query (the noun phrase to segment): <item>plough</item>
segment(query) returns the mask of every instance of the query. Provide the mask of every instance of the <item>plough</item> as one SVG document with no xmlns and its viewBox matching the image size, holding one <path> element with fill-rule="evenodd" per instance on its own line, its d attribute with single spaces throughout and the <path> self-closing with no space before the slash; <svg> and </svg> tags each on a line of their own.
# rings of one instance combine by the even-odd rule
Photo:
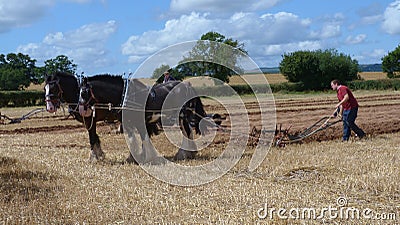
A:
<svg viewBox="0 0 400 225">
<path fill-rule="evenodd" d="M 284 130 L 282 130 L 282 126 L 281 124 L 279 129 L 278 131 L 278 126 L 276 126 L 274 142 L 274 145 L 279 147 L 283 147 L 287 145 L 288 144 L 298 142 L 304 140 L 304 139 L 313 135 L 318 132 L 326 129 L 336 124 L 336 123 L 343 122 L 341 118 L 335 121 L 331 122 L 330 121 L 331 119 L 336 117 L 328 116 L 324 116 L 326 117 L 323 117 L 315 123 L 300 133 L 296 135 L 293 135 L 289 134 L 289 129 L 290 131 L 291 126 Z"/>
<path fill-rule="evenodd" d="M 24 120 L 27 119 L 32 116 L 45 111 L 45 108 L 38 108 L 31 111 L 19 118 L 10 118 L 10 117 L 5 115 L 1 115 L 1 112 L 0 114 L 0 118 L 2 122 L 3 124 L 5 119 L 10 121 L 9 124 L 19 123 Z"/>
</svg>

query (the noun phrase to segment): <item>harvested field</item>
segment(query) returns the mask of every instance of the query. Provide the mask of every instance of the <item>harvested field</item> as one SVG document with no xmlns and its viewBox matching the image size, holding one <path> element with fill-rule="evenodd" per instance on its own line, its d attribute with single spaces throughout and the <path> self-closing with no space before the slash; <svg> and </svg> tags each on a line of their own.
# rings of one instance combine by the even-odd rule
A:
<svg viewBox="0 0 400 225">
<path fill-rule="evenodd" d="M 0 223 L 11 224 L 140 224 L 163 223 L 204 224 L 289 224 L 293 223 L 320 224 L 325 222 L 361 224 L 370 223 L 393 224 L 400 222 L 400 191 L 399 186 L 400 160 L 400 139 L 398 133 L 400 129 L 400 92 L 354 92 L 360 103 L 358 123 L 369 135 L 369 139 L 360 141 L 353 138 L 348 144 L 340 142 L 341 124 L 310 137 L 301 144 L 293 144 L 283 148 L 271 148 L 264 162 L 253 172 L 247 170 L 255 146 L 248 145 L 238 164 L 222 177 L 210 183 L 193 187 L 174 186 L 155 179 L 138 166 L 123 163 L 128 154 L 125 137 L 114 133 L 115 125 L 99 123 L 98 131 L 107 157 L 104 161 L 93 164 L 87 161 L 90 147 L 87 133 L 83 126 L 71 118 L 67 119 L 61 113 L 54 115 L 43 113 L 17 124 L 0 125 Z M 322 116 L 332 113 L 336 100 L 334 94 L 328 93 L 315 96 L 276 96 L 277 123 L 292 127 L 290 131 L 294 134 L 309 126 Z M 292 210 L 292 216 L 305 208 L 315 208 L 319 216 L 322 210 L 329 207 L 362 211 L 369 208 L 373 213 L 374 220 L 360 214 L 357 218 L 347 218 L 343 215 L 333 218 L 326 214 L 321 218 L 302 218 L 299 212 L 297 219 L 278 217 L 278 209 Z M 210 146 L 199 153 L 197 159 L 179 163 L 188 166 L 205 164 L 216 158 L 225 147 L 229 137 L 221 131 Z M 164 134 L 152 138 L 155 146 L 166 158 L 172 158 L 178 149 L 167 141 Z M 244 101 L 250 116 L 250 126 L 258 126 L 259 110 L 251 97 L 246 97 Z M 207 112 L 227 114 L 222 107 L 206 99 L 204 101 Z M 31 110 L 27 108 L 13 109 L 1 109 L 2 114 L 17 117 Z M 230 126 L 229 117 L 222 124 L 227 130 Z M 239 115 L 244 112 L 231 112 Z"/>
<path fill-rule="evenodd" d="M 252 84 L 256 84 L 263 83 L 265 82 L 262 77 L 263 76 L 268 79 L 268 83 L 271 84 L 277 84 L 287 82 L 287 80 L 282 74 L 278 73 L 273 73 L 275 74 L 259 74 L 245 75 L 246 79 L 248 79 L 248 83 Z M 387 77 L 385 73 L 381 72 L 360 72 L 359 75 L 362 79 L 367 80 L 372 80 L 387 79 Z M 246 84 L 245 80 L 240 76 L 231 76 L 229 84 L 232 85 L 241 85 Z"/>
</svg>

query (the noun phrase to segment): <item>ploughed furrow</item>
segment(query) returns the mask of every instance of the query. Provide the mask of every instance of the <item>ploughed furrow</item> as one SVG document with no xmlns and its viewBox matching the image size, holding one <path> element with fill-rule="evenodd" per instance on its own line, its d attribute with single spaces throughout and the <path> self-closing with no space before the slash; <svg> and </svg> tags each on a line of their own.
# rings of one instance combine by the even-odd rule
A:
<svg viewBox="0 0 400 225">
<path fill-rule="evenodd" d="M 387 94 L 385 95 L 363 96 L 358 98 L 360 106 L 356 122 L 368 135 L 376 135 L 386 133 L 400 132 L 400 95 L 394 94 Z M 291 126 L 289 133 L 295 135 L 300 133 L 323 117 L 331 115 L 334 110 L 334 105 L 338 102 L 335 97 L 331 99 L 309 99 L 279 100 L 276 109 L 276 122 L 278 125 L 282 124 L 282 128 L 285 129 Z M 249 116 L 250 125 L 255 127 L 260 130 L 262 126 L 260 122 L 261 115 L 260 114 L 258 102 L 247 102 L 245 105 L 248 112 L 242 112 L 238 110 L 229 113 L 220 105 L 214 105 L 210 108 L 215 111 L 209 111 L 210 109 L 206 106 L 207 112 L 220 112 L 222 116 L 227 118 L 222 124 L 226 129 L 230 129 L 230 124 L 229 115 L 238 116 Z M 342 123 L 340 122 L 334 126 L 319 132 L 303 140 L 303 142 L 332 140 L 341 138 L 342 132 Z M 331 121 L 337 120 L 335 117 Z"/>
</svg>

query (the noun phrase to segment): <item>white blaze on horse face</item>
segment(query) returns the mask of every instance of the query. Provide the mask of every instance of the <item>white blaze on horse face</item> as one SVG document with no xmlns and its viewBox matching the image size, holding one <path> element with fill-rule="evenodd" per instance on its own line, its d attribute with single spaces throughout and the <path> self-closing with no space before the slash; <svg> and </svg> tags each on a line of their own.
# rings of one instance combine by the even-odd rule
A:
<svg viewBox="0 0 400 225">
<path fill-rule="evenodd" d="M 49 84 L 46 84 L 45 87 L 45 97 L 46 105 L 46 109 L 49 113 L 53 113 L 56 112 L 56 108 L 51 100 L 50 95 L 50 89 Z"/>
</svg>

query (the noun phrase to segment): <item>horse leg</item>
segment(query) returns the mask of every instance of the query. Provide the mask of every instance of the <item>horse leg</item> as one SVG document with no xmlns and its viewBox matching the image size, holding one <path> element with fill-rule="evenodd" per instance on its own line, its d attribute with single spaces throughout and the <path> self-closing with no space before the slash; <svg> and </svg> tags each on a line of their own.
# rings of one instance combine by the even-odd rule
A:
<svg viewBox="0 0 400 225">
<path fill-rule="evenodd" d="M 119 126 L 118 131 L 119 134 L 123 134 L 124 133 L 123 128 L 122 121 Z"/>
<path fill-rule="evenodd" d="M 182 132 L 184 136 L 182 142 L 181 148 L 179 148 L 178 152 L 173 159 L 178 160 L 193 159 L 195 156 L 197 152 L 197 147 L 194 141 L 193 132 L 189 122 L 187 120 L 181 119 L 180 120 L 180 124 Z"/>
<path fill-rule="evenodd" d="M 134 132 L 131 132 L 133 136 L 129 138 L 131 147 L 130 155 L 128 156 L 127 161 L 129 163 L 143 164 L 151 162 L 154 162 L 155 159 L 159 158 L 158 154 L 151 142 L 149 134 L 147 133 L 145 129 L 139 129 L 140 136 L 142 141 L 142 146 L 141 150 L 138 146 Z"/>
<path fill-rule="evenodd" d="M 101 148 L 100 140 L 99 137 L 96 132 L 96 123 L 94 120 L 92 123 L 92 118 L 90 117 L 86 118 L 84 118 L 86 127 L 88 130 L 90 143 L 91 147 L 91 151 L 89 161 L 93 161 L 92 162 L 99 160 L 103 160 L 105 157 L 105 155 Z"/>
<path fill-rule="evenodd" d="M 157 152 L 151 142 L 149 135 L 146 133 L 144 137 L 144 139 L 142 139 L 142 153 L 141 157 L 143 161 L 141 162 L 146 163 L 152 162 L 155 160 L 159 157 Z"/>
<path fill-rule="evenodd" d="M 130 152 L 128 158 L 126 160 L 127 163 L 132 164 L 130 163 L 138 164 L 138 163 L 133 155 L 135 154 L 134 151 L 138 151 L 139 147 L 137 140 L 135 136 L 135 132 L 134 130 L 131 130 L 127 131 L 127 133 L 129 136 L 129 145 Z"/>
</svg>

